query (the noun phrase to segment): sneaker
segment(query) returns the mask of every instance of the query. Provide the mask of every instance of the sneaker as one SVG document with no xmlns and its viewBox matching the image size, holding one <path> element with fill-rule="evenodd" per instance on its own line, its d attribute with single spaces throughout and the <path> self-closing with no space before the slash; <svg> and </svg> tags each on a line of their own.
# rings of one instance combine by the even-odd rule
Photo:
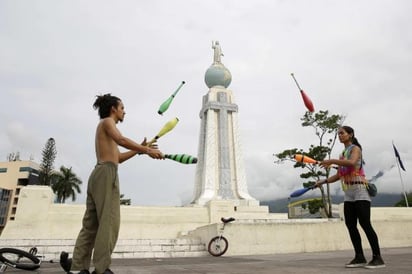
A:
<svg viewBox="0 0 412 274">
<path fill-rule="evenodd" d="M 85 269 L 83 270 L 82 270 L 76 274 L 89 274 L 91 273 L 87 270 Z M 68 274 L 74 274 L 76 273 L 70 272 L 65 273 Z M 95 274 L 95 272 L 92 272 L 92 274 Z"/>
<path fill-rule="evenodd" d="M 60 255 L 60 264 L 62 268 L 63 268 L 66 273 L 69 273 L 71 268 L 72 261 L 73 260 L 68 258 L 69 254 L 67 252 L 63 251 L 62 251 Z"/>
<path fill-rule="evenodd" d="M 386 266 L 383 260 L 380 255 L 374 255 L 372 260 L 366 265 L 364 267 L 368 269 L 372 269 L 381 268 L 387 267 Z"/>
<path fill-rule="evenodd" d="M 110 269 L 106 269 L 104 273 L 102 274 L 114 274 Z M 91 273 L 93 274 L 97 274 L 97 273 L 95 270 Z"/>
<path fill-rule="evenodd" d="M 365 258 L 362 256 L 356 256 L 352 261 L 345 265 L 346 268 L 356 268 L 363 267 L 365 266 L 367 262 Z"/>
</svg>

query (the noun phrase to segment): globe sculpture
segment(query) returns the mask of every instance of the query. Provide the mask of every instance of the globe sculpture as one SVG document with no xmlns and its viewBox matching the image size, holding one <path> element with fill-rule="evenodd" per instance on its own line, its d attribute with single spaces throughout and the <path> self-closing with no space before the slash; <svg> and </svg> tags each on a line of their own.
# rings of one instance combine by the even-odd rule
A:
<svg viewBox="0 0 412 274">
<path fill-rule="evenodd" d="M 222 86 L 226 88 L 230 85 L 232 78 L 230 71 L 222 64 L 220 63 L 213 63 L 207 70 L 205 74 L 205 81 L 206 85 L 210 88 L 217 86 Z"/>
</svg>

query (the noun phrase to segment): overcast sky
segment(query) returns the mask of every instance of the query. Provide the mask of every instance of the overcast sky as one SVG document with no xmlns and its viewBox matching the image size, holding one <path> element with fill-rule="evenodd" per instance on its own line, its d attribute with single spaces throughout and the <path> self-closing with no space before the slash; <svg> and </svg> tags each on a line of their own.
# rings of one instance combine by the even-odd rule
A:
<svg viewBox="0 0 412 274">
<path fill-rule="evenodd" d="M 181 120 L 174 130 L 158 141 L 159 147 L 165 153 L 184 153 L 197 155 L 200 126 L 199 113 L 203 96 L 208 92 L 203 76 L 213 60 L 212 40 L 219 40 L 224 55 L 222 61 L 232 74 L 231 90 L 239 107 L 239 125 L 249 192 L 258 200 L 284 198 L 303 184 L 291 162 L 277 165 L 273 154 L 291 148 L 307 148 L 318 141 L 312 129 L 302 127 L 300 119 L 306 110 L 290 73 L 294 72 L 301 86 L 313 101 L 316 109 L 347 116 L 345 124 L 352 126 L 364 150 L 365 168 L 369 178 L 382 170 L 386 173 L 376 182 L 380 192 L 401 193 L 402 186 L 392 147 L 395 142 L 407 171 L 401 173 L 405 188 L 412 191 L 411 121 L 412 27 L 410 16 L 412 1 L 388 0 L 309 1 L 305 0 L 275 1 L 178 0 L 122 1 L 35 1 L 1 0 L 0 5 L 0 82 L 1 100 L 0 161 L 5 161 L 8 153 L 19 152 L 23 160 L 41 161 L 41 152 L 49 136 L 56 140 L 57 155 L 55 167 L 68 166 L 83 180 L 82 193 L 75 203 L 84 203 L 88 176 L 95 164 L 94 143 L 95 128 L 99 118 L 92 106 L 96 95 L 109 92 L 121 98 L 125 104 L 126 118 L 119 128 L 124 135 L 140 142 L 155 135 L 165 122 L 176 116 Z M 132 200 L 132 205 L 158 205 L 179 206 L 189 203 L 193 197 L 195 165 L 182 165 L 169 160 L 155 161 L 146 156 L 138 156 L 119 166 L 121 193 Z M 187 83 L 180 91 L 168 111 L 162 117 L 156 113 L 160 105 L 184 79 Z M 339 142 L 332 153 L 337 157 L 343 147 Z"/>
</svg>

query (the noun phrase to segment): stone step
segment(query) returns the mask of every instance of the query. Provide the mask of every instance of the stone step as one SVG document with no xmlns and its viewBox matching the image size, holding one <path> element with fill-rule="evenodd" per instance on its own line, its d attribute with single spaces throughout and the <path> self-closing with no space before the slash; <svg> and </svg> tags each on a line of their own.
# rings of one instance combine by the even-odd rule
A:
<svg viewBox="0 0 412 274">
<path fill-rule="evenodd" d="M 201 243 L 200 239 L 194 238 L 181 238 L 177 239 L 119 239 L 111 258 L 159 258 L 182 257 L 199 257 L 208 255 L 204 244 Z M 42 257 L 42 260 L 48 261 L 53 260 L 58 260 L 60 252 L 63 250 L 72 254 L 74 247 L 75 239 L 64 239 L 60 240 L 42 239 L 0 239 L 0 248 L 9 247 L 29 251 L 31 247 L 36 247 L 38 251 L 37 255 Z"/>
</svg>

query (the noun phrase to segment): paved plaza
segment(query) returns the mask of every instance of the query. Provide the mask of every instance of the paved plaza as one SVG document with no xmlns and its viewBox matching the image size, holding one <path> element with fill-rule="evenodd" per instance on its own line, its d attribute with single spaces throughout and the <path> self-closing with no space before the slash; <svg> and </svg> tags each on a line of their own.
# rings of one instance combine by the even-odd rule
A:
<svg viewBox="0 0 412 274">
<path fill-rule="evenodd" d="M 212 256 L 189 258 L 166 258 L 162 259 L 158 258 L 144 259 L 117 259 L 113 261 L 112 268 L 113 272 L 117 274 L 213 274 L 242 274 L 295 273 L 316 274 L 323 273 L 327 274 L 340 273 L 392 273 L 401 274 L 412 273 L 412 247 L 398 248 L 382 249 L 382 255 L 386 264 L 386 268 L 372 270 L 360 268 L 350 269 L 344 267 L 344 264 L 352 259 L 354 252 L 350 250 L 344 251 L 303 253 L 291 254 L 279 254 L 254 256 L 212 257 Z M 53 263 L 43 262 L 37 273 L 63 273 L 58 263 Z M 8 268 L 6 273 L 36 273 Z M 370 255 L 370 250 L 366 250 L 365 254 L 369 259 Z"/>
</svg>

